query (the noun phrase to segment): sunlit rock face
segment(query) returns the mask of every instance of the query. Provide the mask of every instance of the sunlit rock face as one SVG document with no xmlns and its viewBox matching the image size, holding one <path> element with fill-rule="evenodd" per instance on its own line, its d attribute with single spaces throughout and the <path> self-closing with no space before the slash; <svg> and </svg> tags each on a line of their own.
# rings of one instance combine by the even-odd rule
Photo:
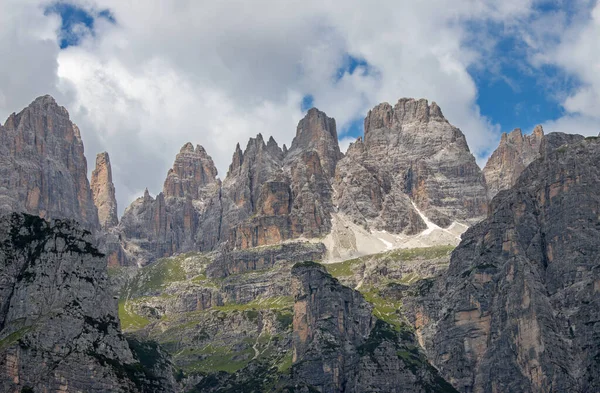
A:
<svg viewBox="0 0 600 393">
<path fill-rule="evenodd" d="M 446 120 L 436 103 L 428 104 L 427 100 L 418 100 L 403 98 L 394 107 L 386 103 L 380 104 L 370 111 L 364 122 L 364 140 L 360 138 L 350 146 L 346 155 L 337 165 L 334 186 L 336 193 L 334 204 L 356 223 L 365 227 L 397 233 L 414 234 L 428 228 L 418 213 L 417 208 L 436 225 L 446 228 L 454 221 L 469 223 L 476 222 L 485 215 L 487 204 L 484 178 L 468 147 L 463 133 Z"/>
<path fill-rule="evenodd" d="M 521 129 L 516 129 L 509 133 L 503 133 L 498 147 L 490 157 L 487 162 L 483 170 L 488 191 L 488 198 L 491 200 L 499 191 L 508 189 L 514 185 L 522 171 L 539 156 L 540 147 L 545 134 L 541 126 L 537 126 L 531 135 L 523 135 Z"/>
<path fill-rule="evenodd" d="M 99 229 L 98 215 L 94 203 L 87 176 L 87 166 L 82 139 L 78 127 L 70 121 L 67 110 L 57 104 L 51 96 L 43 96 L 38 98 L 18 114 L 12 113 L 0 129 L 0 209 L 5 212 L 16 211 L 25 212 L 49 219 L 56 218 L 75 219 L 85 227 L 94 230 Z"/>
<path fill-rule="evenodd" d="M 525 169 L 511 189 L 499 192 L 492 201 L 488 218 L 465 233 L 462 242 L 453 253 L 448 271 L 433 294 L 436 301 L 421 299 L 420 310 L 427 310 L 420 319 L 429 357 L 444 377 L 462 392 L 519 391 L 535 392 L 596 391 L 600 390 L 600 340 L 600 272 L 597 267 L 600 251 L 599 242 L 600 170 L 597 164 L 600 159 L 600 145 L 597 140 L 561 134 L 549 134 L 544 139 L 540 157 Z"/>
</svg>

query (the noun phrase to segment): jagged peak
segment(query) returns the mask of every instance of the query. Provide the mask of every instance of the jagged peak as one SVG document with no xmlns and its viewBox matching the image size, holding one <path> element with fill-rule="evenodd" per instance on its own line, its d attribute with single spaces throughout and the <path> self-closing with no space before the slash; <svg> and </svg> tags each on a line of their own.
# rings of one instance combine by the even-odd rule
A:
<svg viewBox="0 0 600 393">
<path fill-rule="evenodd" d="M 96 166 L 101 165 L 104 163 L 108 163 L 106 164 L 110 165 L 110 157 L 108 152 L 104 151 L 104 152 L 97 153 L 96 158 Z"/>
<path fill-rule="evenodd" d="M 242 166 L 244 157 L 244 154 L 240 146 L 239 141 L 236 145 L 236 147 L 232 157 L 232 162 L 229 167 L 227 175 L 228 177 L 234 171 Z"/>
<path fill-rule="evenodd" d="M 337 140 L 337 133 L 335 119 L 328 117 L 326 113 L 320 110 L 315 107 L 308 110 L 304 118 L 299 121 L 297 128 L 296 139 L 304 132 L 313 128 L 315 128 L 310 126 L 316 126 L 324 131 L 328 132 L 333 138 Z M 295 144 L 292 142 L 292 146 Z"/>
<path fill-rule="evenodd" d="M 184 144 L 180 150 L 180 153 L 189 152 L 189 153 L 193 153 L 194 151 L 194 147 L 192 143 L 190 142 L 186 142 L 188 143 Z"/>
<path fill-rule="evenodd" d="M 537 136 L 535 137 L 540 137 L 544 136 L 544 131 L 542 125 L 536 125 L 532 133 L 532 135 Z"/>
<path fill-rule="evenodd" d="M 440 121 L 447 122 L 438 104 L 433 101 L 430 105 L 427 99 L 404 98 L 400 98 L 393 108 L 388 102 L 380 103 L 370 110 L 366 116 L 364 126 L 365 134 L 374 129 L 389 128 L 396 124 L 401 124 L 415 122 L 419 122 Z"/>
</svg>

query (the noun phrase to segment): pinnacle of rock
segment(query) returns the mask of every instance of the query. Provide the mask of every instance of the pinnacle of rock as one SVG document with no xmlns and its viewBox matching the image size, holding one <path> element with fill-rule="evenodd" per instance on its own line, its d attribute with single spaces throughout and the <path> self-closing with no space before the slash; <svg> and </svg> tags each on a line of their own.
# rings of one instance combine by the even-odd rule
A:
<svg viewBox="0 0 600 393">
<path fill-rule="evenodd" d="M 500 191 L 510 188 L 516 181 L 523 170 L 539 156 L 540 148 L 544 135 L 542 127 L 537 125 L 531 135 L 523 135 L 522 130 L 518 128 L 509 133 L 503 133 L 498 147 L 490 157 L 483 170 L 488 190 L 488 197 L 490 200 Z"/>
<path fill-rule="evenodd" d="M 403 98 L 393 107 L 387 103 L 378 104 L 368 114 L 365 120 L 365 140 L 359 139 L 350 146 L 345 156 L 337 165 L 334 187 L 337 192 L 337 200 L 334 204 L 356 223 L 362 226 L 396 233 L 403 232 L 413 234 L 425 230 L 425 224 L 413 206 L 412 201 L 432 221 L 441 227 L 446 227 L 454 221 L 473 222 L 485 215 L 487 201 L 483 176 L 472 155 L 461 131 L 446 121 L 438 105 L 423 99 L 419 100 Z"/>
<path fill-rule="evenodd" d="M 17 114 L 11 114 L 4 125 L 0 129 L 0 178 L 4 179 L 3 189 L 7 190 L 0 195 L 0 210 L 21 211 L 47 218 L 68 218 L 77 220 L 87 229 L 99 229 L 98 216 L 87 177 L 87 165 L 82 141 L 77 126 L 71 122 L 67 110 L 57 104 L 51 96 L 42 96 L 33 101 L 29 106 Z"/>
<path fill-rule="evenodd" d="M 100 224 L 104 229 L 112 228 L 118 224 L 117 205 L 115 194 L 115 189 L 112 178 L 112 170 L 109 156 L 107 152 L 102 152 L 97 155 L 96 160 L 96 167 L 92 173 L 91 184 L 92 194 L 98 213 Z"/>
<path fill-rule="evenodd" d="M 199 145 L 194 149 L 192 144 L 188 142 L 181 148 L 180 152 L 176 157 L 173 168 L 169 170 L 167 177 L 164 183 L 163 192 L 166 197 L 189 197 L 193 199 L 197 199 L 201 188 L 216 182 L 217 169 L 214 164 L 212 158 L 208 155 L 203 147 Z"/>
<path fill-rule="evenodd" d="M 332 177 L 335 172 L 335 168 L 337 163 L 343 156 L 339 148 L 335 119 L 329 117 L 324 113 L 315 108 L 311 108 L 297 126 L 297 130 L 296 135 L 286 156 L 292 156 L 308 150 L 314 150 L 318 153 L 321 165 L 328 177 Z"/>
</svg>

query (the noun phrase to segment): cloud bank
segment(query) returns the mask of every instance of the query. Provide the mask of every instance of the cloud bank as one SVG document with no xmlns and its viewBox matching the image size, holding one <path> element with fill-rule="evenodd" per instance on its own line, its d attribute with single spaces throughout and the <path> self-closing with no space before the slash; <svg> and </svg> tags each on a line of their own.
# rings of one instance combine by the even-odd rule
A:
<svg viewBox="0 0 600 393">
<path fill-rule="evenodd" d="M 476 27 L 488 24 L 502 26 L 502 34 L 522 37 L 528 55 L 525 60 L 531 67 L 555 66 L 582 81 L 573 91 L 563 93 L 564 114 L 546 123 L 551 128 L 581 132 L 581 127 L 592 130 L 599 124 L 600 84 L 599 7 L 582 0 L 570 22 L 558 12 L 542 12 L 534 1 L 508 1 L 476 0 L 419 2 L 400 0 L 369 3 L 360 0 L 334 1 L 163 1 L 125 2 L 117 0 L 81 0 L 58 3 L 38 0 L 3 0 L 0 5 L 0 53 L 6 61 L 0 62 L 0 120 L 25 106 L 38 95 L 51 94 L 68 109 L 82 131 L 89 165 L 93 165 L 96 152 L 110 152 L 120 212 L 147 187 L 154 194 L 161 190 L 165 175 L 180 147 L 187 141 L 203 145 L 213 158 L 223 179 L 237 141 L 244 146 L 249 137 L 261 133 L 289 146 L 303 112 L 302 104 L 310 94 L 312 104 L 336 119 L 343 147 L 349 144 L 368 109 L 383 101 L 394 103 L 401 97 L 427 98 L 439 103 L 449 121 L 462 129 L 481 164 L 499 140 L 499 126 L 481 113 L 477 103 L 478 87 L 472 74 L 491 66 L 497 37 Z M 65 11 L 51 12 L 60 3 L 93 18 L 93 26 L 86 22 L 65 24 Z M 533 27 L 551 16 L 564 22 L 554 30 Z"/>
</svg>

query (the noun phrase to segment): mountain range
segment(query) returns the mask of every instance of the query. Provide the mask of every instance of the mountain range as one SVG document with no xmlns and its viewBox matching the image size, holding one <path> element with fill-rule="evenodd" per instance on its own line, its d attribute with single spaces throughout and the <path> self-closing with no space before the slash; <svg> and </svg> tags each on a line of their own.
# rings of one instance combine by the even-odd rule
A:
<svg viewBox="0 0 600 393">
<path fill-rule="evenodd" d="M 600 392 L 600 344 L 599 196 L 599 140 L 574 134 L 545 133 L 539 125 L 530 136 L 517 129 L 505 135 L 481 171 L 461 131 L 448 122 L 437 104 L 403 97 L 393 106 L 384 102 L 370 110 L 364 121 L 364 136 L 352 143 L 345 154 L 340 151 L 335 120 L 315 108 L 307 111 L 289 148 L 259 134 L 244 147 L 235 146 L 228 172 L 222 181 L 208 152 L 200 145 L 184 144 L 167 173 L 162 191 L 154 197 L 147 191 L 127 207 L 119 220 L 109 153 L 98 153 L 90 183 L 80 130 L 51 96 L 42 96 L 0 126 L 0 261 L 0 386 L 7 392 L 55 391 L 232 392 Z"/>
</svg>

